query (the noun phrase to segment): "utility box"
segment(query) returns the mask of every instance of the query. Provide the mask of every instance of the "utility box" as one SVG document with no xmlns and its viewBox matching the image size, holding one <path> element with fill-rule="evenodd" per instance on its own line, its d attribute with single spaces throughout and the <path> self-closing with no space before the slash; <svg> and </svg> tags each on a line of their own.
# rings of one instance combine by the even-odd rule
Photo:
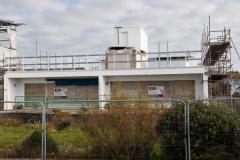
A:
<svg viewBox="0 0 240 160">
<path fill-rule="evenodd" d="M 105 67 L 107 69 L 125 69 L 142 68 L 146 68 L 147 66 L 147 59 L 146 52 L 141 50 L 138 50 L 133 47 L 109 47 L 107 50 L 106 54 Z"/>
</svg>

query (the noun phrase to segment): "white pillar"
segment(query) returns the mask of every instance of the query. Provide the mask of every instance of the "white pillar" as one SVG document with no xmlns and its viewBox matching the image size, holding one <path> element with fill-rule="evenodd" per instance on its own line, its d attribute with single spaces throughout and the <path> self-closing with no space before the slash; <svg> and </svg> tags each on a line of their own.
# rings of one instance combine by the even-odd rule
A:
<svg viewBox="0 0 240 160">
<path fill-rule="evenodd" d="M 196 80 L 195 81 L 195 99 L 202 99 L 203 97 L 203 90 L 202 79 L 198 79 Z"/>
<path fill-rule="evenodd" d="M 106 80 L 105 78 L 105 83 L 106 81 L 105 85 L 106 83 L 105 88 L 105 96 L 106 94 L 105 100 L 110 100 L 111 88 L 111 82 Z"/>
<path fill-rule="evenodd" d="M 204 74 L 203 75 L 203 97 L 204 99 L 208 98 L 208 75 Z"/>
<path fill-rule="evenodd" d="M 105 87 L 106 88 L 105 84 L 105 80 L 103 76 L 101 74 L 98 78 L 98 82 L 99 82 L 98 86 L 99 94 L 99 100 L 102 101 L 106 100 L 105 95 L 105 89 L 106 91 Z M 99 105 L 100 109 L 104 109 L 104 106 L 106 102 L 99 102 Z"/>
<path fill-rule="evenodd" d="M 198 80 L 197 78 L 195 81 L 195 98 L 198 99 L 207 99 L 208 97 L 208 76 L 203 73 L 201 78 L 200 76 Z"/>
<path fill-rule="evenodd" d="M 15 88 L 16 84 L 15 80 L 11 79 L 9 79 L 6 77 L 4 77 L 4 101 L 15 101 Z M 14 103 L 4 103 L 4 110 L 12 110 L 14 105 Z"/>
<path fill-rule="evenodd" d="M 4 101 L 8 101 L 8 92 L 9 88 L 8 90 L 9 81 L 5 75 L 4 76 Z M 8 106 L 5 102 L 4 105 L 4 110 L 7 110 Z"/>
</svg>

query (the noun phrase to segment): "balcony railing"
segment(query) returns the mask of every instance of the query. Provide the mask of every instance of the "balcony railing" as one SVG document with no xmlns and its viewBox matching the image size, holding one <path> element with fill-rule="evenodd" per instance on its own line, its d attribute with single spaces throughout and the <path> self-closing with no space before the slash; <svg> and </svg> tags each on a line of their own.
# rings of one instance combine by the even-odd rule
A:
<svg viewBox="0 0 240 160">
<path fill-rule="evenodd" d="M 109 55 L 103 54 L 76 55 L 52 56 L 51 55 L 35 57 L 31 56 L 25 57 L 5 57 L 0 63 L 1 67 L 9 71 L 53 71 L 76 70 L 101 70 L 110 69 L 114 70 L 123 69 L 141 69 L 160 68 L 183 67 L 195 67 L 202 66 L 201 51 L 177 51 L 175 52 L 156 52 L 146 53 L 144 58 L 140 58 L 140 55 L 134 55 L 137 58 L 129 60 L 127 54 L 113 54 Z M 107 56 L 111 56 L 111 58 L 106 58 Z"/>
</svg>

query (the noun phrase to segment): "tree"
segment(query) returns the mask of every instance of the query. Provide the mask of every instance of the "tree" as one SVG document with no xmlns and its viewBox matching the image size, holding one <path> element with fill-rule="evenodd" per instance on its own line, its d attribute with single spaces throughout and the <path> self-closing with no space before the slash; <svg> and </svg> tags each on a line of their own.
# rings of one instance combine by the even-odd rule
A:
<svg viewBox="0 0 240 160">
<path fill-rule="evenodd" d="M 191 151 L 192 159 L 209 159 L 203 157 L 211 157 L 210 159 L 218 159 L 219 155 L 222 155 L 226 157 L 232 157 L 232 159 L 236 160 L 240 158 L 240 119 L 238 113 L 229 107 L 223 106 L 220 104 L 212 103 L 208 104 L 198 103 L 191 103 L 190 106 L 190 121 Z M 165 114 L 164 118 L 160 119 L 156 127 L 158 135 L 162 140 L 161 145 L 163 147 L 163 151 L 167 158 L 175 155 L 180 158 L 184 152 L 184 147 L 170 147 L 173 146 L 180 146 L 184 145 L 182 131 L 183 125 L 182 123 L 184 119 L 184 113 L 182 112 L 182 108 L 177 105 L 168 110 Z"/>
</svg>

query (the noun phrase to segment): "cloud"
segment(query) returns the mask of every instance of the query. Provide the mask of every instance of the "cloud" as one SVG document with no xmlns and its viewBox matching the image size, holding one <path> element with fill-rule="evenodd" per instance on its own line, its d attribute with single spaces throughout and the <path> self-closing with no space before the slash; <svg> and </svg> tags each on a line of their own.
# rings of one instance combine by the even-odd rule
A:
<svg viewBox="0 0 240 160">
<path fill-rule="evenodd" d="M 43 52 L 47 51 L 59 54 L 75 54 L 81 52 L 89 53 L 104 52 L 108 46 L 113 45 L 113 27 L 119 25 L 140 25 L 144 27 L 148 34 L 149 38 L 149 50 L 153 51 L 157 50 L 157 43 L 160 42 L 163 50 L 166 48 L 166 41 L 168 41 L 171 50 L 181 50 L 200 49 L 201 34 L 204 24 L 207 23 L 209 14 L 212 18 L 212 27 L 215 29 L 222 29 L 224 26 L 232 28 L 232 36 L 235 41 L 236 45 L 240 50 L 240 16 L 238 16 L 240 11 L 240 2 L 237 0 L 170 0 L 166 1 L 148 0 L 103 0 L 101 1 L 95 0 L 6 0 L 1 0 L 0 12 L 1 18 L 13 20 L 26 23 L 28 25 L 18 28 L 18 42 L 17 40 L 18 51 L 20 55 L 33 55 L 35 41 L 37 38 L 39 47 Z M 237 65 L 237 56 L 233 62 Z"/>
</svg>

